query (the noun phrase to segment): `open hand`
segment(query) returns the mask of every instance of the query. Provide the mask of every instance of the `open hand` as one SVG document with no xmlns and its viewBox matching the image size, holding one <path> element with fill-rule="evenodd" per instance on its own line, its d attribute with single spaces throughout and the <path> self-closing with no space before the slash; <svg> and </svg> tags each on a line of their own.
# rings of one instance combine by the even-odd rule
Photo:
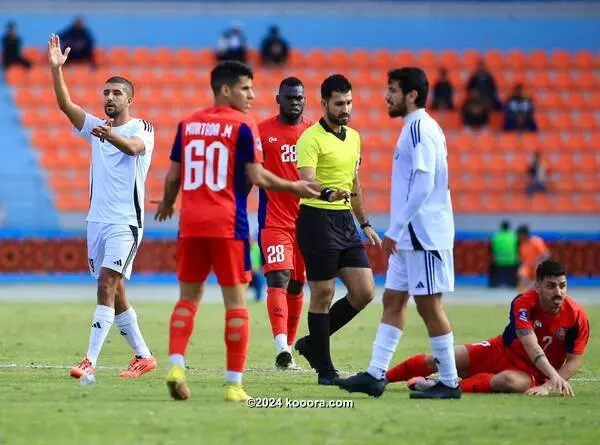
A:
<svg viewBox="0 0 600 445">
<path fill-rule="evenodd" d="M 311 182 L 303 180 L 300 180 L 293 183 L 293 192 L 302 198 L 316 198 L 320 196 L 320 185 L 316 182 Z"/>
<path fill-rule="evenodd" d="M 366 226 L 363 230 L 363 232 L 369 241 L 369 245 L 374 245 L 378 247 L 382 247 L 382 241 L 379 237 L 375 230 L 371 227 Z"/>
<path fill-rule="evenodd" d="M 160 200 L 151 200 L 150 202 L 153 204 L 157 204 L 158 206 L 154 219 L 160 222 L 165 221 L 172 218 L 172 216 L 174 213 L 174 206 L 168 207 L 165 205 L 164 201 Z"/>
<path fill-rule="evenodd" d="M 531 396 L 545 396 L 549 395 L 550 391 L 548 387 L 544 385 L 542 385 L 531 388 L 525 392 L 526 395 Z"/>
<path fill-rule="evenodd" d="M 574 396 L 575 394 L 570 384 L 560 376 L 557 376 L 550 379 L 549 383 L 554 391 L 558 392 L 562 396 Z"/>
<path fill-rule="evenodd" d="M 71 49 L 70 47 L 67 47 L 63 53 L 61 49 L 59 36 L 55 34 L 51 34 L 50 38 L 48 42 L 48 57 L 49 63 L 52 68 L 57 68 L 62 66 L 66 61 Z"/>
<path fill-rule="evenodd" d="M 396 253 L 397 251 L 397 242 L 394 240 L 386 236 L 384 236 L 384 238 L 382 242 L 381 241 L 381 246 L 388 256 L 392 256 L 391 255 Z"/>
</svg>

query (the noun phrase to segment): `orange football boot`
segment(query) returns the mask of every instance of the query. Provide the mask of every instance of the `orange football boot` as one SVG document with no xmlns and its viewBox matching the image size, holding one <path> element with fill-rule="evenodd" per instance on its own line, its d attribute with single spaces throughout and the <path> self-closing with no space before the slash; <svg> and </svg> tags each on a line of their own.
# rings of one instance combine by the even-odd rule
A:
<svg viewBox="0 0 600 445">
<path fill-rule="evenodd" d="M 119 374 L 120 377 L 127 378 L 137 378 L 146 373 L 158 369 L 157 361 L 154 356 L 149 357 L 145 358 L 134 356 L 129 365 L 128 369 Z"/>
<path fill-rule="evenodd" d="M 70 372 L 70 376 L 74 378 L 81 378 L 85 374 L 94 374 L 95 370 L 90 361 L 86 356 L 79 365 L 71 368 Z"/>
</svg>

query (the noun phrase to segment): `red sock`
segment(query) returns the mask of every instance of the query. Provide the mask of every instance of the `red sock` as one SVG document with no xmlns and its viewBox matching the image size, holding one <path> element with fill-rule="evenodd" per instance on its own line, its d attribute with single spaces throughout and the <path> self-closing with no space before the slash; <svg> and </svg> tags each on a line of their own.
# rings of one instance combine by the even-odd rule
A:
<svg viewBox="0 0 600 445">
<path fill-rule="evenodd" d="M 426 377 L 435 372 L 435 369 L 431 369 L 426 362 L 427 354 L 421 354 L 412 357 L 397 365 L 386 373 L 386 376 L 389 382 L 405 381 L 418 376 Z"/>
<path fill-rule="evenodd" d="M 304 295 L 302 291 L 298 294 L 293 294 L 287 293 L 287 305 L 288 309 L 287 328 L 287 333 L 288 345 L 292 345 L 294 344 L 298 328 L 303 307 L 303 303 Z"/>
<path fill-rule="evenodd" d="M 241 373 L 244 371 L 248 348 L 249 338 L 249 316 L 246 308 L 228 309 L 225 315 L 225 341 L 227 353 L 227 371 L 232 371 Z"/>
<path fill-rule="evenodd" d="M 197 310 L 197 304 L 191 301 L 183 299 L 180 299 L 176 304 L 171 315 L 170 321 L 169 340 L 169 355 L 176 354 L 185 355 L 188 344 L 194 328 L 195 321 L 195 317 Z"/>
<path fill-rule="evenodd" d="M 460 381 L 460 388 L 462 392 L 469 393 L 490 393 L 494 392 L 491 385 L 491 381 L 495 374 L 487 373 L 481 373 L 469 377 L 464 379 Z"/>
<path fill-rule="evenodd" d="M 288 308 L 286 298 L 286 290 L 279 288 L 269 287 L 267 291 L 267 308 L 273 335 L 273 337 L 280 334 L 287 334 L 287 328 Z"/>
</svg>

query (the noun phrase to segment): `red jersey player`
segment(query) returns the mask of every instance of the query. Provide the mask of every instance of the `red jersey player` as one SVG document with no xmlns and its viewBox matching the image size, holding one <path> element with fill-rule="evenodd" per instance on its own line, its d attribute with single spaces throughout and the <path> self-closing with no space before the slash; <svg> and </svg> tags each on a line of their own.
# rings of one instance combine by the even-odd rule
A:
<svg viewBox="0 0 600 445">
<path fill-rule="evenodd" d="M 575 395 L 568 381 L 573 376 L 580 366 L 589 335 L 589 322 L 583 309 L 567 294 L 565 269 L 561 264 L 547 259 L 539 265 L 536 271 L 536 280 L 534 288 L 518 296 L 512 301 L 509 316 L 509 323 L 502 334 L 487 341 L 455 347 L 455 355 L 459 375 L 464 379 L 459 383 L 463 392 L 514 392 L 532 395 L 546 395 L 553 390 L 563 395 Z M 422 390 L 431 385 L 433 381 L 422 378 L 437 371 L 432 356 L 423 354 L 412 357 L 387 372 L 388 382 L 408 381 L 411 389 Z"/>
<path fill-rule="evenodd" d="M 227 363 L 225 401 L 244 401 L 249 398 L 241 384 L 248 346 L 248 314 L 245 304 L 246 289 L 250 280 L 249 231 L 247 216 L 247 182 L 272 190 L 293 192 L 301 196 L 318 197 L 320 187 L 304 181 L 290 181 L 282 179 L 264 169 L 262 151 L 258 130 L 252 118 L 247 115 L 254 97 L 251 68 L 239 62 L 228 61 L 217 64 L 211 73 L 211 87 L 215 96 L 215 106 L 195 112 L 180 122 L 171 155 L 171 166 L 166 178 L 164 196 L 158 207 L 156 218 L 161 221 L 171 217 L 174 211 L 173 207 L 180 185 L 182 189 L 182 199 L 177 247 L 177 274 L 180 285 L 180 298 L 175 306 L 170 319 L 169 360 L 172 366 L 166 381 L 173 399 L 187 399 L 189 394 L 184 371 L 184 356 L 193 330 L 196 311 L 204 291 L 206 279 L 212 268 L 222 289 L 225 306 L 225 340 L 227 352 Z"/>
<path fill-rule="evenodd" d="M 303 304 L 303 286 L 305 282 L 305 266 L 295 237 L 295 225 L 299 208 L 299 197 L 290 193 L 260 190 L 259 199 L 259 213 L 260 243 L 265 265 L 264 269 L 268 285 L 267 298 L 267 306 L 276 348 L 275 366 L 280 369 L 296 369 L 291 353 L 297 331 Z M 263 143 L 265 168 L 281 177 L 294 181 L 299 179 L 296 163 L 296 142 L 305 129 L 314 123 L 302 117 L 306 100 L 303 83 L 295 77 L 288 77 L 281 82 L 276 100 L 279 106 L 279 114 L 260 123 L 259 128 Z"/>
</svg>

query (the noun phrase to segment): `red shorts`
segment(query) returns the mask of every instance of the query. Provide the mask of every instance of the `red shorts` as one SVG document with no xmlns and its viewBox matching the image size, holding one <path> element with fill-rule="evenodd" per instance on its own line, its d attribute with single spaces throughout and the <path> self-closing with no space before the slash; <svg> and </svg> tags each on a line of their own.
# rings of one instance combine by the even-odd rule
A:
<svg viewBox="0 0 600 445">
<path fill-rule="evenodd" d="M 544 382 L 547 379 L 536 369 L 532 369 L 533 365 L 527 364 L 513 354 L 509 349 L 504 346 L 502 336 L 499 336 L 485 341 L 465 345 L 469 355 L 469 364 L 468 375 L 471 376 L 481 373 L 489 373 L 496 374 L 510 370 L 523 372 L 529 375 L 532 381 L 531 386 L 535 386 Z"/>
<path fill-rule="evenodd" d="M 218 283 L 222 286 L 231 286 L 251 282 L 249 240 L 243 240 L 219 238 L 189 238 L 178 238 L 176 255 L 177 267 L 177 277 L 179 281 L 199 283 L 206 281 L 211 269 L 214 270 Z"/>
<path fill-rule="evenodd" d="M 261 230 L 259 240 L 263 257 L 264 267 L 265 274 L 272 271 L 288 270 L 292 271 L 291 279 L 302 283 L 306 283 L 305 272 L 305 265 L 295 235 L 295 231 L 277 228 L 265 228 Z"/>
</svg>

